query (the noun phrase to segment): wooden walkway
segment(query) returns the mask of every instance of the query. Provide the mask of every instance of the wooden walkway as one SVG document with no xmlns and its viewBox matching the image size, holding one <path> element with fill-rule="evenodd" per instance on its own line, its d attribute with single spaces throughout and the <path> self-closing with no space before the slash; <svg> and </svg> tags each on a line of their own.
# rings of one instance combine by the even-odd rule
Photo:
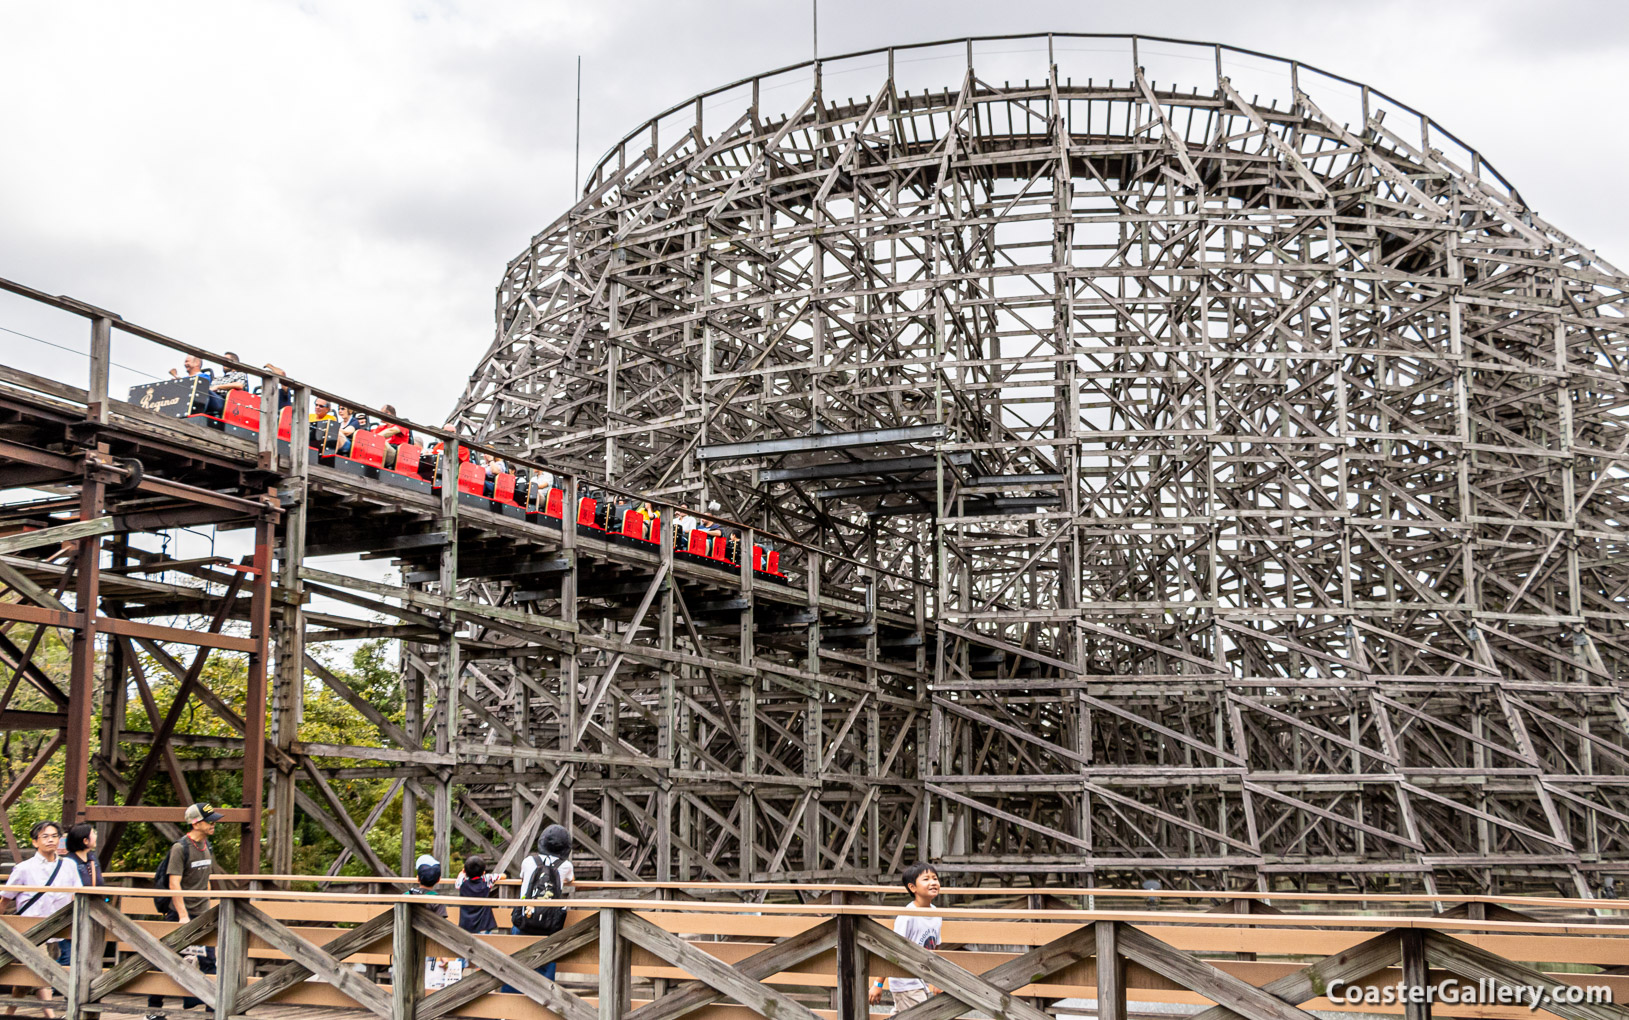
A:
<svg viewBox="0 0 1629 1020">
<path fill-rule="evenodd" d="M 1335 985 L 1458 984 L 1488 993 L 1505 986 L 1548 989 L 1547 1013 L 1577 1020 L 1626 1020 L 1629 1011 L 1607 1003 L 1578 1001 L 1574 986 L 1629 1002 L 1629 918 L 1584 915 L 1581 901 L 1554 901 L 1547 912 L 1564 920 L 1534 920 L 1497 903 L 1476 902 L 1433 914 L 1343 912 L 1337 907 L 1241 900 L 1247 910 L 1033 909 L 949 906 L 934 912 L 943 920 L 943 949 L 931 953 L 895 935 L 890 926 L 903 907 L 860 903 L 795 904 L 613 899 L 575 899 L 564 930 L 551 936 L 471 935 L 432 912 L 423 896 L 220 891 L 213 908 L 185 924 L 152 920 L 152 896 L 109 889 L 84 893 L 47 920 L 6 916 L 0 924 L 0 983 L 27 988 L 47 984 L 68 1001 L 69 1016 L 145 1013 L 145 995 L 194 996 L 219 1020 L 346 1020 L 363 1015 L 402 1020 L 468 1017 L 538 1020 L 872 1020 L 888 1007 L 867 1005 L 866 989 L 880 977 L 922 977 L 941 992 L 899 1015 L 905 1020 L 945 1020 L 972 1014 L 1008 1020 L 1047 1020 L 1062 1000 L 1096 1000 L 1102 1020 L 1124 1020 L 1135 1003 L 1193 1007 L 1204 1020 L 1244 1017 L 1308 1020 L 1307 1010 L 1345 1008 L 1325 994 Z M 1534 1015 L 1524 1006 L 1437 1004 L 1409 1008 L 1406 1016 L 1520 1017 Z M 454 957 L 468 961 L 466 977 L 441 989 L 425 988 L 426 960 Z M 184 958 L 188 946 L 213 946 L 219 975 L 206 975 Z M 60 968 L 42 947 L 56 937 L 73 937 L 73 966 Z M 543 977 L 537 968 L 555 962 L 558 981 Z M 448 907 L 492 902 L 442 897 Z M 1404 1013 L 1401 1006 L 1364 1007 L 1363 1012 Z"/>
</svg>

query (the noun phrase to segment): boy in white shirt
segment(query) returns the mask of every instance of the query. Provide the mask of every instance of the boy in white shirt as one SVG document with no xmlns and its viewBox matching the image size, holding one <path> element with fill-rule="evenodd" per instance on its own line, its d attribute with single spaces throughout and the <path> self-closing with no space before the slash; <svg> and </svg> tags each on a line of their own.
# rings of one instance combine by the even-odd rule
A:
<svg viewBox="0 0 1629 1020">
<path fill-rule="evenodd" d="M 895 933 L 930 952 L 938 949 L 941 941 L 941 918 L 921 915 L 899 915 L 892 926 Z M 940 891 L 939 877 L 931 865 L 919 863 L 905 869 L 901 879 L 913 898 L 912 907 L 923 910 L 931 909 Z M 890 1016 L 922 1003 L 939 990 L 920 978 L 888 978 L 888 986 L 893 995 L 893 1007 Z M 877 1004 L 881 999 L 883 984 L 879 981 L 868 991 L 869 1004 Z"/>
</svg>

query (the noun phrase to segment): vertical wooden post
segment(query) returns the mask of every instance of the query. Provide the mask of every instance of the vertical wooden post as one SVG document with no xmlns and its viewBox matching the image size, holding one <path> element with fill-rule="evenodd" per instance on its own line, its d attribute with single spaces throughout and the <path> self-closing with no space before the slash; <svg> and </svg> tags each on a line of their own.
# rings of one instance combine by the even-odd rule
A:
<svg viewBox="0 0 1629 1020">
<path fill-rule="evenodd" d="M 1427 987 L 1429 983 L 1429 969 L 1427 965 L 1424 946 L 1424 931 L 1417 929 L 1403 929 L 1400 933 L 1402 982 L 1405 991 Z M 1422 1001 L 1404 1001 L 1404 1020 L 1430 1020 L 1431 1014 L 1430 1002 Z"/>
<path fill-rule="evenodd" d="M 90 370 L 87 397 L 87 418 L 98 424 L 105 424 L 107 420 L 107 407 L 111 360 L 111 318 L 104 316 L 92 318 L 92 327 L 90 347 Z"/>
<path fill-rule="evenodd" d="M 86 1008 L 90 1003 L 90 989 L 93 981 L 101 972 L 106 930 L 95 920 L 91 907 L 92 897 L 82 894 L 75 894 L 73 902 L 73 917 L 70 937 L 73 947 L 68 977 L 67 1017 L 71 1020 L 78 1020 L 87 1015 Z"/>
<path fill-rule="evenodd" d="M 239 994 L 248 987 L 249 963 L 247 953 L 248 934 L 236 917 L 238 901 L 232 898 L 223 898 L 217 901 L 217 939 L 216 1020 L 227 1020 L 240 1011 L 236 1005 Z"/>
<path fill-rule="evenodd" d="M 267 730 L 267 670 L 271 642 L 272 554 L 275 530 L 271 515 L 264 512 L 255 525 L 255 545 L 252 562 L 253 571 L 250 616 L 250 628 L 254 649 L 249 658 L 246 683 L 243 782 L 243 806 L 250 812 L 240 846 L 238 872 L 253 876 L 260 873 L 264 765 Z"/>
<path fill-rule="evenodd" d="M 97 636 L 96 622 L 100 607 L 100 536 L 86 536 L 77 540 L 75 555 L 76 601 L 75 610 L 82 618 L 72 637 L 65 741 L 64 745 L 63 812 L 61 822 L 65 829 L 84 820 L 90 759 L 90 736 L 95 705 L 94 688 L 97 660 L 95 647 Z M 87 466 L 81 487 L 80 521 L 98 519 L 103 514 L 104 484 L 95 467 Z M 105 443 L 97 448 L 105 453 Z"/>
<path fill-rule="evenodd" d="M 668 659 L 659 669 L 660 684 L 657 747 L 657 757 L 667 763 L 658 769 L 658 787 L 656 795 L 656 824 L 658 845 L 656 861 L 656 880 L 663 883 L 673 881 L 674 840 L 674 804 L 677 796 L 671 776 L 672 769 L 677 768 L 677 707 L 680 703 L 677 686 L 677 665 Z M 660 507 L 658 539 L 661 560 L 660 569 L 665 579 L 658 600 L 659 609 L 658 632 L 659 647 L 666 652 L 674 651 L 675 613 L 675 590 L 678 583 L 674 575 L 675 525 L 677 506 Z"/>
<path fill-rule="evenodd" d="M 614 908 L 602 908 L 599 913 L 599 1020 L 619 1020 L 629 1009 L 631 1002 L 631 956 L 618 928 L 618 911 Z"/>
<path fill-rule="evenodd" d="M 868 993 L 869 979 L 869 954 L 857 941 L 855 935 L 857 921 L 854 915 L 843 914 L 837 917 L 837 967 L 838 975 L 837 1002 L 838 1020 L 867 1020 L 869 1013 Z"/>
<path fill-rule="evenodd" d="M 422 937 L 414 928 L 412 923 L 414 904 L 407 902 L 397 902 L 392 905 L 393 927 L 391 969 L 393 1012 L 395 1020 L 413 1020 L 418 1003 L 423 998 L 425 950 Z"/>
<path fill-rule="evenodd" d="M 1117 947 L 1117 921 L 1096 921 L 1095 925 L 1096 943 L 1097 1009 L 1098 1020 L 1126 1020 L 1127 1011 L 1124 964 Z"/>
<path fill-rule="evenodd" d="M 76 611 L 83 619 L 73 634 L 64 750 L 63 809 L 61 823 L 65 829 L 83 820 L 90 767 L 90 737 L 94 704 L 96 621 L 100 607 L 99 572 L 101 537 L 87 535 L 75 544 Z M 106 424 L 111 355 L 111 319 L 104 315 L 92 319 L 86 417 L 93 424 Z M 80 497 L 80 521 L 92 520 L 103 514 L 104 481 L 93 462 L 100 462 L 100 457 L 88 457 Z M 107 445 L 98 441 L 93 453 L 106 455 Z"/>
<path fill-rule="evenodd" d="M 461 677 L 460 649 L 457 641 L 458 617 L 452 609 L 446 609 L 442 620 L 437 660 L 437 693 L 440 697 L 434 730 L 435 752 L 443 755 L 450 754 L 457 738 Z M 447 599 L 456 599 L 458 582 L 458 523 L 460 459 L 458 439 L 454 436 L 445 440 L 441 464 L 441 516 L 449 541 L 441 547 L 438 583 L 440 596 Z M 442 862 L 450 860 L 452 821 L 452 793 L 451 770 L 443 766 L 437 770 L 432 788 L 433 855 Z"/>
<path fill-rule="evenodd" d="M 306 489 L 309 460 L 309 413 L 312 398 L 308 386 L 296 387 L 291 411 L 288 472 L 278 488 L 283 509 L 278 545 L 276 602 L 279 610 L 276 639 L 276 671 L 273 685 L 270 738 L 281 751 L 288 752 L 297 738 L 303 707 L 305 669 L 303 604 L 305 600 L 300 572 L 306 544 Z M 295 816 L 296 782 L 292 769 L 280 766 L 271 781 L 271 811 L 268 851 L 273 873 L 286 874 L 293 872 L 293 836 Z"/>
</svg>

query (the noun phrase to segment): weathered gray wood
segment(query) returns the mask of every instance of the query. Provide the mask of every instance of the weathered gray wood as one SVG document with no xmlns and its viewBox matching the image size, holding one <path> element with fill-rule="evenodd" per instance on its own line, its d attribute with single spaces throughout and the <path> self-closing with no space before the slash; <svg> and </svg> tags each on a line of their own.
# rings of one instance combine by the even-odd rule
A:
<svg viewBox="0 0 1629 1020">
<path fill-rule="evenodd" d="M 890 51 L 822 66 L 860 72 L 857 100 L 817 91 L 764 107 L 755 78 L 648 125 L 616 146 L 567 215 L 534 237 L 499 287 L 498 334 L 470 378 L 447 454 L 468 445 L 553 473 L 570 495 L 605 480 L 648 494 L 734 520 L 749 542 L 734 567 L 497 513 L 484 499 L 396 488 L 311 460 L 304 441 L 311 386 L 297 382 L 289 457 L 276 455 L 273 374 L 256 442 L 103 399 L 112 326 L 177 354 L 199 350 L 80 303 L 7 282 L 0 288 L 92 320 L 93 374 L 87 390 L 3 368 L 7 405 L 31 424 L 0 439 L 0 477 L 11 491 L 120 450 L 141 449 L 148 494 L 179 502 L 151 527 L 224 509 L 181 486 L 199 459 L 278 500 L 283 519 L 270 782 L 274 871 L 291 871 L 295 814 L 330 818 L 358 859 L 382 871 L 366 840 L 303 782 L 332 779 L 296 741 L 306 644 L 369 633 L 433 648 L 400 725 L 379 726 L 393 746 L 344 769 L 348 776 L 411 777 L 403 815 L 432 799 L 434 851 L 553 813 L 587 845 L 585 875 L 881 876 L 930 851 L 930 825 L 969 839 L 962 855 L 988 877 L 1048 868 L 1115 884 L 1136 873 L 1247 889 L 1267 872 L 1313 887 L 1436 892 L 1441 884 L 1599 894 L 1592 861 L 1629 841 L 1629 788 L 1588 780 L 1627 761 L 1624 699 L 1610 681 L 1626 672 L 1622 499 L 1625 273 L 1538 218 L 1480 156 L 1396 104 L 1326 115 L 1309 97 L 1329 84 L 1304 66 L 1266 60 L 1287 87 L 1258 99 L 1225 79 L 1237 51 L 1215 46 L 1216 72 L 1180 84 L 1149 79 L 1129 38 L 1094 81 L 1052 54 L 1062 34 L 1000 43 L 1031 52 L 1036 80 L 995 84 L 970 40 L 910 55 L 958 58 L 944 88 L 900 94 Z M 401 585 L 310 572 L 352 609 L 403 599 L 406 630 L 302 609 L 307 508 L 327 548 L 415 553 Z M 132 569 L 117 590 L 208 615 L 214 598 Z M 752 535 L 778 545 L 791 575 L 783 585 L 750 570 Z M 7 556 L 30 592 L 63 565 Z M 402 549 L 400 539 L 440 528 L 446 555 Z M 881 757 L 873 735 L 899 733 L 910 751 Z M 701 712 L 684 709 L 701 682 L 717 690 Z M 100 804 L 122 793 L 105 774 Z"/>
<path fill-rule="evenodd" d="M 74 541 L 79 539 L 112 533 L 117 527 L 117 519 L 110 517 L 101 517 L 0 537 L 0 555 L 17 553 L 32 549 Z"/>
<path fill-rule="evenodd" d="M 22 965 L 30 972 L 43 980 L 59 993 L 67 995 L 68 985 L 66 972 L 44 951 L 8 925 L 0 925 L 0 943 L 16 962 Z"/>
<path fill-rule="evenodd" d="M 784 992 L 746 977 L 733 967 L 699 950 L 630 911 L 619 912 L 618 929 L 628 940 L 676 966 L 767 1018 L 790 1018 L 794 1020 L 816 1020 L 814 1013 Z"/>
<path fill-rule="evenodd" d="M 72 947 L 68 976 L 67 1007 L 69 1020 L 77 1020 L 86 1014 L 86 1006 L 92 1002 L 91 994 L 95 978 L 102 972 L 105 943 L 105 929 L 96 919 L 88 904 L 88 897 L 76 895 L 70 907 L 72 911 Z"/>
<path fill-rule="evenodd" d="M 837 994 L 838 1020 L 869 1020 L 868 994 L 869 990 L 869 954 L 860 947 L 855 937 L 855 917 L 845 914 L 835 919 L 837 931 L 836 961 L 838 982 Z"/>
<path fill-rule="evenodd" d="M 292 932 L 285 926 L 247 902 L 242 902 L 239 911 L 241 924 L 251 932 L 298 963 L 319 979 L 331 985 L 366 1009 L 389 1020 L 392 1016 L 392 1001 L 384 993 L 326 951 Z M 390 914 L 381 915 L 387 925 L 391 921 Z"/>
<path fill-rule="evenodd" d="M 188 963 L 168 945 L 110 906 L 98 900 L 90 900 L 90 905 L 96 919 L 105 925 L 115 938 L 133 944 L 135 950 L 148 964 L 150 968 L 156 968 L 175 981 L 192 997 L 199 999 L 212 1012 L 216 1004 L 215 983 L 195 966 Z M 92 998 L 101 998 L 103 993 L 97 991 L 102 982 L 94 982 L 92 989 Z M 193 936 L 202 935 L 213 928 L 214 916 L 211 910 L 210 924 Z"/>
<path fill-rule="evenodd" d="M 217 966 L 215 1020 L 231 1020 L 232 1016 L 243 1012 L 238 1003 L 239 997 L 247 986 L 249 973 L 248 942 L 246 930 L 236 919 L 244 901 L 226 898 L 217 902 L 218 930 L 216 942 L 216 962 Z"/>
<path fill-rule="evenodd" d="M 1425 960 L 1430 966 L 1448 971 L 1461 978 L 1473 982 L 1486 979 L 1500 986 L 1528 986 L 1549 989 L 1559 989 L 1569 987 L 1532 968 L 1508 960 L 1440 932 L 1430 931 L 1424 933 L 1423 946 Z M 1613 1004 L 1571 1004 L 1548 1002 L 1542 1008 L 1568 1020 L 1624 1020 L 1629 1017 L 1629 1007 Z M 1588 984 L 1587 975 L 1580 975 L 1583 984 Z"/>
<path fill-rule="evenodd" d="M 1286 975 L 1262 986 L 1262 990 L 1290 1004 L 1297 1005 L 1323 993 L 1332 983 L 1338 981 L 1350 982 L 1371 975 L 1396 963 L 1400 955 L 1399 932 L 1393 931 L 1378 935 L 1359 944 L 1331 955 L 1294 973 Z M 1241 1015 L 1219 1004 L 1194 1015 L 1193 1020 L 1231 1020 Z"/>
<path fill-rule="evenodd" d="M 1419 929 L 1404 929 L 1398 932 L 1398 948 L 1400 952 L 1402 983 L 1405 989 L 1429 987 L 1430 975 L 1425 948 L 1424 931 Z M 1432 1011 L 1430 1001 L 1415 1001 L 1412 995 L 1404 1001 L 1404 1020 L 1430 1020 Z"/>
<path fill-rule="evenodd" d="M 74 903 L 69 903 L 36 923 L 21 933 L 26 941 L 37 946 L 43 943 L 49 938 L 56 937 L 66 928 L 70 927 L 74 922 Z M 15 962 L 15 958 L 0 944 L 0 966 Z"/>
<path fill-rule="evenodd" d="M 837 946 L 837 919 L 832 919 L 764 949 L 733 965 L 735 970 L 745 979 L 758 982 Z M 724 997 L 724 993 L 699 979 L 678 985 L 661 998 L 648 1003 L 628 1014 L 627 1020 L 673 1020 Z"/>
<path fill-rule="evenodd" d="M 414 916 L 414 925 L 421 933 L 454 950 L 487 973 L 489 984 L 495 988 L 500 982 L 514 987 L 533 1000 L 566 1020 L 594 1020 L 597 1011 L 579 997 L 567 991 L 531 967 L 494 948 L 457 926 L 427 910 L 422 910 Z M 445 1015 L 439 1011 L 434 1014 L 420 1013 L 420 1020 L 428 1020 L 429 1015 Z M 430 995 L 421 1006 L 428 1007 L 436 995 Z"/>
<path fill-rule="evenodd" d="M 592 915 L 554 934 L 539 940 L 508 957 L 521 968 L 532 970 L 594 943 L 599 935 L 598 915 Z M 497 990 L 503 982 L 493 974 L 476 973 L 467 975 L 457 983 L 424 996 L 417 1009 L 417 1020 L 437 1020 L 483 995 Z"/>
<path fill-rule="evenodd" d="M 602 907 L 597 913 L 599 952 L 598 970 L 599 980 L 599 997 L 598 1020 L 620 1020 L 627 1015 L 632 994 L 631 957 L 619 924 L 618 910 Z"/>
<path fill-rule="evenodd" d="M 401 902 L 391 906 L 392 940 L 390 975 L 392 987 L 392 1006 L 395 1020 L 419 1020 L 417 1011 L 425 995 L 425 976 L 426 956 L 425 945 L 415 926 L 415 904 Z"/>
<path fill-rule="evenodd" d="M 1312 1015 L 1159 940 L 1136 928 L 1122 924 L 1117 929 L 1116 935 L 1121 954 L 1127 959 L 1142 965 L 1190 990 L 1197 992 L 1254 1020 L 1311 1020 Z"/>
<path fill-rule="evenodd" d="M 1127 1010 L 1124 960 L 1119 951 L 1119 922 L 1097 920 L 1092 927 L 1095 944 L 1097 990 L 1097 1020 L 1126 1020 Z"/>
<path fill-rule="evenodd" d="M 237 995 L 239 1011 L 245 1012 L 257 1005 L 271 1001 L 276 995 L 305 981 L 313 972 L 299 961 L 292 959 L 288 962 L 279 965 Z M 323 953 L 336 960 L 342 961 L 349 956 L 374 946 L 392 931 L 393 911 L 386 911 L 343 933 L 321 947 Z"/>
<path fill-rule="evenodd" d="M 92 999 L 98 999 L 122 987 L 134 978 L 154 968 L 156 964 L 140 953 L 125 954 L 118 963 L 95 977 L 90 992 Z M 178 951 L 197 942 L 199 938 L 215 930 L 218 907 L 210 908 L 176 928 L 160 940 L 162 944 L 172 950 Z"/>
<path fill-rule="evenodd" d="M 1034 948 L 983 973 L 980 977 L 994 987 L 1003 991 L 1011 992 L 1052 974 L 1065 967 L 1102 952 L 1098 926 L 1086 924 L 1044 945 Z M 922 1003 L 898 1014 L 898 1020 L 950 1020 L 966 1011 L 966 1006 L 947 993 L 941 992 Z"/>
<path fill-rule="evenodd" d="M 923 979 L 969 1007 L 1012 1020 L 1044 1020 L 1047 1014 L 946 959 L 908 941 L 869 918 L 860 918 L 856 926 L 856 938 L 865 949 Z"/>
</svg>

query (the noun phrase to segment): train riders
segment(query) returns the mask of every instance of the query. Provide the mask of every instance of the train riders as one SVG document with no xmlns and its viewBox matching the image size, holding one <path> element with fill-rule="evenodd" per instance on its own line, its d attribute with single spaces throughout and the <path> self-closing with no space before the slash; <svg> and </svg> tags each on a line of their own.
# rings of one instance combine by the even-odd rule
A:
<svg viewBox="0 0 1629 1020">
<path fill-rule="evenodd" d="M 466 444 L 460 443 L 458 448 L 459 459 L 461 463 L 470 461 L 470 451 Z M 439 455 L 444 451 L 444 441 L 438 440 L 429 448 L 428 453 Z M 444 431 L 456 434 L 456 422 L 448 422 L 443 427 Z"/>
<path fill-rule="evenodd" d="M 293 400 L 293 389 L 286 385 L 279 385 L 278 390 L 278 407 L 279 411 L 286 407 L 292 406 Z M 271 363 L 267 363 L 262 367 L 278 376 L 287 378 L 283 369 Z"/>
<path fill-rule="evenodd" d="M 689 537 L 699 526 L 699 521 L 687 507 L 680 507 L 675 515 L 674 522 L 675 533 L 674 542 L 675 548 L 681 551 L 687 550 Z"/>
<path fill-rule="evenodd" d="M 335 405 L 336 413 L 336 420 L 340 422 L 340 435 L 337 453 L 341 456 L 349 456 L 351 448 L 351 439 L 358 430 L 368 431 L 368 422 L 364 413 L 339 405 Z"/>
<path fill-rule="evenodd" d="M 411 443 L 413 434 L 406 426 L 387 421 L 375 426 L 370 430 L 385 440 L 386 444 L 384 467 L 392 470 L 395 466 L 398 446 Z M 392 404 L 384 404 L 381 409 L 384 414 L 395 416 L 398 413 Z"/>
<path fill-rule="evenodd" d="M 249 386 L 247 375 L 242 372 L 228 369 L 223 365 L 218 380 L 211 382 L 210 407 L 209 414 L 218 416 L 223 413 L 228 393 L 233 390 L 247 390 Z M 225 353 L 225 358 L 235 362 L 240 360 L 236 353 L 229 351 Z"/>
<path fill-rule="evenodd" d="M 183 367 L 186 378 L 202 377 L 208 386 L 212 386 L 214 381 L 213 372 L 204 366 L 200 358 L 189 354 L 183 358 Z M 214 405 L 214 396 L 212 392 L 208 397 L 204 413 L 215 414 Z M 168 371 L 171 378 L 182 378 L 182 374 L 173 368 Z M 190 414 L 196 409 L 189 409 Z M 222 405 L 224 408 L 224 397 Z"/>
<path fill-rule="evenodd" d="M 320 449 L 325 449 L 324 441 L 325 433 L 323 423 L 337 421 L 328 401 L 320 397 L 314 399 L 309 418 L 309 426 L 310 444 Z"/>
</svg>

